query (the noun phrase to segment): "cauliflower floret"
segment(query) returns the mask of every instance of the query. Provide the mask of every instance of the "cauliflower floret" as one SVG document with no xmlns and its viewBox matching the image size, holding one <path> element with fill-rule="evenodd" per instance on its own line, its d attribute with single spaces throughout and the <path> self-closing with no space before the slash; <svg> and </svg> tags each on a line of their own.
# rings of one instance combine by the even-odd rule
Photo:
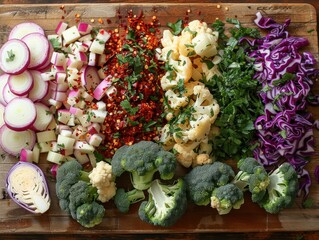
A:
<svg viewBox="0 0 319 240">
<path fill-rule="evenodd" d="M 203 115 L 207 115 L 210 116 L 211 123 L 214 123 L 220 110 L 219 106 L 217 102 L 213 97 L 213 96 L 208 89 L 204 86 L 199 85 L 194 87 L 194 95 L 196 95 L 197 96 L 195 101 L 193 107 L 195 111 L 193 115 L 196 119 Z"/>
<path fill-rule="evenodd" d="M 178 80 L 179 79 L 183 79 L 185 83 L 189 81 L 191 79 L 192 75 L 192 63 L 190 59 L 189 58 L 182 55 L 180 55 L 178 60 L 176 60 L 170 59 L 169 64 L 174 70 L 176 72 Z"/>
<path fill-rule="evenodd" d="M 186 106 L 188 104 L 189 100 L 186 96 L 180 96 L 173 91 L 173 90 L 170 89 L 165 92 L 165 97 L 167 98 L 169 106 L 173 109 L 176 110 L 181 108 L 182 107 Z"/>
<path fill-rule="evenodd" d="M 175 75 L 174 79 L 172 76 L 172 73 L 168 71 L 163 76 L 160 81 L 162 89 L 165 91 L 172 88 L 176 87 L 178 84 L 178 80 Z"/>
<path fill-rule="evenodd" d="M 164 149 L 168 151 L 172 149 L 175 143 L 174 139 L 172 135 L 169 130 L 170 124 L 167 124 L 162 128 L 161 133 L 160 141 Z"/>
<path fill-rule="evenodd" d="M 187 168 L 191 166 L 193 162 L 196 158 L 197 157 L 197 153 L 193 150 L 200 144 L 197 142 L 191 142 L 186 144 L 182 144 L 176 143 L 173 148 L 176 152 L 176 157 L 178 162 L 182 165 Z"/>
<path fill-rule="evenodd" d="M 195 167 L 200 165 L 209 164 L 213 162 L 213 159 L 211 158 L 210 157 L 208 154 L 198 154 L 194 161 L 192 163 L 192 167 Z"/>
<path fill-rule="evenodd" d="M 99 162 L 98 162 L 89 175 L 90 181 L 92 185 L 92 186 L 97 188 L 98 195 L 98 200 L 99 200 L 104 203 L 108 201 L 114 197 L 116 193 L 116 190 L 115 177 L 112 172 L 112 166 L 105 162 L 101 161 Z"/>
<path fill-rule="evenodd" d="M 208 136 L 210 130 L 211 124 L 210 118 L 209 115 L 203 115 L 194 121 L 190 121 L 190 126 L 191 126 L 190 130 L 186 131 L 185 134 L 186 134 L 188 139 L 192 141 L 196 141 L 200 142 L 201 141 Z"/>
<path fill-rule="evenodd" d="M 219 70 L 217 65 L 215 65 L 211 68 L 209 69 L 206 63 L 205 63 L 203 64 L 202 65 L 202 73 L 205 77 L 206 80 L 208 80 L 212 79 L 213 76 L 216 75 L 220 76 L 221 74 Z"/>
<path fill-rule="evenodd" d="M 217 42 L 218 36 L 213 35 L 215 34 L 203 33 L 198 33 L 192 40 L 192 44 L 194 47 L 194 49 L 195 53 L 203 58 L 208 58 L 212 57 L 218 53 L 217 48 Z"/>
<path fill-rule="evenodd" d="M 202 21 L 196 20 L 190 21 L 187 27 L 183 29 L 182 34 L 187 31 L 194 32 L 198 34 L 199 33 L 212 33 L 212 29 L 208 28 L 207 23 Z"/>
<path fill-rule="evenodd" d="M 191 32 L 187 31 L 185 32 L 183 32 L 180 37 L 178 48 L 179 53 L 184 56 L 187 57 L 194 55 L 195 55 L 194 48 L 193 43 L 192 45 L 193 34 Z"/>
<path fill-rule="evenodd" d="M 185 91 L 184 90 L 184 95 L 188 97 L 192 96 L 194 93 L 194 87 L 197 86 L 203 86 L 205 85 L 201 82 L 197 81 L 190 81 L 192 82 L 185 83 L 184 87 Z"/>
<path fill-rule="evenodd" d="M 179 50 L 178 50 L 180 38 L 178 36 L 174 36 L 169 30 L 164 30 L 163 32 L 163 36 L 161 40 L 162 45 L 163 47 L 160 54 L 158 58 L 159 60 L 166 61 L 171 58 L 175 60 L 177 60 L 179 56 Z"/>
</svg>

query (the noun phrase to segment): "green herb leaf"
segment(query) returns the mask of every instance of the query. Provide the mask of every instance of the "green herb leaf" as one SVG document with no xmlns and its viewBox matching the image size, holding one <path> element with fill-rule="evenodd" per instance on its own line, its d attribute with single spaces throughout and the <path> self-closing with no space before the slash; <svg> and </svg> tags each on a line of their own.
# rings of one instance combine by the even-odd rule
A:
<svg viewBox="0 0 319 240">
<path fill-rule="evenodd" d="M 183 21 L 180 19 L 178 20 L 174 23 L 167 23 L 167 25 L 170 29 L 171 28 L 173 34 L 175 35 L 179 35 L 183 29 Z"/>
<path fill-rule="evenodd" d="M 6 58 L 6 62 L 10 62 L 14 61 L 15 57 L 15 55 L 12 50 L 12 49 L 8 51 L 7 52 L 8 58 Z"/>
<path fill-rule="evenodd" d="M 140 107 L 132 107 L 129 101 L 127 100 L 123 100 L 120 104 L 121 107 L 130 114 L 133 115 L 134 115 L 138 112 L 139 108 Z"/>
</svg>

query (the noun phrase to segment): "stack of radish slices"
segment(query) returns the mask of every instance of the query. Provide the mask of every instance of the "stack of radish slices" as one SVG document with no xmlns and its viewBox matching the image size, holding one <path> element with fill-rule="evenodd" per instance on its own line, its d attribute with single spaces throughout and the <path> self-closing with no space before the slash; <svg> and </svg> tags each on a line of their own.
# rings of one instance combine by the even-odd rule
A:
<svg viewBox="0 0 319 240">
<path fill-rule="evenodd" d="M 0 131 L 0 144 L 4 151 L 13 156 L 19 156 L 22 149 L 31 153 L 36 141 L 36 136 L 35 131 L 41 131 L 47 128 L 51 122 L 53 118 L 52 114 L 41 114 L 41 112 L 49 113 L 51 109 L 41 102 L 47 94 L 49 87 L 47 82 L 43 81 L 41 76 L 42 72 L 50 66 L 51 56 L 53 52 L 53 48 L 44 33 L 43 29 L 35 23 L 22 23 L 15 26 L 10 33 L 8 40 L 0 49 L 0 69 L 4 72 L 0 77 L 0 122 L 1 126 Z"/>
</svg>

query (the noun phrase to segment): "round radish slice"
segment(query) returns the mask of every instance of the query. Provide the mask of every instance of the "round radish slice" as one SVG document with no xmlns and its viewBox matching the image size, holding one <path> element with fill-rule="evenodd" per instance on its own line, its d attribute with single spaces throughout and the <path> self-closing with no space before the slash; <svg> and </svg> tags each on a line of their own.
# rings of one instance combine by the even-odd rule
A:
<svg viewBox="0 0 319 240">
<path fill-rule="evenodd" d="M 4 74 L 0 75 L 0 103 L 4 105 L 8 104 L 7 103 L 4 99 L 4 97 L 3 90 L 6 85 L 8 81 L 8 79 L 10 75 L 8 74 Z"/>
<path fill-rule="evenodd" d="M 14 156 L 18 156 L 22 148 L 31 150 L 34 146 L 36 141 L 36 137 L 35 132 L 31 130 L 21 131 L 15 131 L 9 128 L 5 125 L 3 125 L 0 129 L 0 144 L 3 150 L 7 153 Z"/>
<path fill-rule="evenodd" d="M 5 124 L 3 116 L 4 114 L 5 108 L 6 107 L 1 104 L 0 105 L 0 127 L 1 127 Z"/>
<path fill-rule="evenodd" d="M 53 115 L 49 108 L 50 107 L 48 107 L 41 103 L 35 103 L 36 111 L 36 119 L 32 127 L 35 131 L 42 131 L 46 130 L 48 126 L 51 122 L 53 118 Z"/>
<path fill-rule="evenodd" d="M 33 86 L 33 78 L 30 72 L 26 70 L 22 73 L 17 75 L 11 75 L 8 80 L 8 84 L 10 89 L 12 93 L 19 96 L 23 96 L 29 92 Z"/>
<path fill-rule="evenodd" d="M 5 102 L 5 107 L 12 99 L 20 97 L 21 96 L 16 95 L 13 93 L 12 93 L 10 89 L 9 84 L 6 84 L 4 87 L 2 92 L 3 98 Z M 25 95 L 21 97 L 25 97 L 28 95 Z"/>
<path fill-rule="evenodd" d="M 38 25 L 34 23 L 30 22 L 24 22 L 26 23 L 21 23 L 15 26 L 11 31 L 8 38 L 11 39 L 21 39 L 25 36 L 31 33 L 39 33 L 43 35 L 45 35 L 44 30 Z"/>
<path fill-rule="evenodd" d="M 8 41 L 1 47 L 0 52 L 0 67 L 3 71 L 4 72 L 10 74 L 19 74 L 23 72 L 29 65 L 30 61 L 30 52 L 28 46 L 22 41 L 17 39 L 13 39 Z"/>
<path fill-rule="evenodd" d="M 51 57 L 54 51 L 54 49 L 51 43 L 49 45 L 50 50 L 49 48 L 49 55 L 47 60 L 43 65 L 39 66 L 36 70 L 38 70 L 42 72 L 47 71 L 51 70 L 50 69 L 51 63 Z"/>
<path fill-rule="evenodd" d="M 5 109 L 4 116 L 4 120 L 7 126 L 11 129 L 17 131 L 23 131 L 28 129 L 32 126 L 36 119 L 36 108 L 34 104 L 30 99 L 26 98 L 18 97 L 20 98 L 15 98 L 8 103 Z"/>
<path fill-rule="evenodd" d="M 33 78 L 34 82 L 33 86 L 28 95 L 28 98 L 35 102 L 36 101 L 38 101 L 42 99 L 47 95 L 49 87 L 49 82 L 43 81 L 41 76 L 41 72 L 40 72 L 36 70 L 30 70 L 30 72 Z"/>
<path fill-rule="evenodd" d="M 44 65 L 49 57 L 50 48 L 50 44 L 47 38 L 43 35 L 39 33 L 31 33 L 22 38 L 22 41 L 25 42 L 28 47 L 30 51 L 30 63 L 28 67 L 30 69 L 34 69 L 39 68 Z"/>
</svg>

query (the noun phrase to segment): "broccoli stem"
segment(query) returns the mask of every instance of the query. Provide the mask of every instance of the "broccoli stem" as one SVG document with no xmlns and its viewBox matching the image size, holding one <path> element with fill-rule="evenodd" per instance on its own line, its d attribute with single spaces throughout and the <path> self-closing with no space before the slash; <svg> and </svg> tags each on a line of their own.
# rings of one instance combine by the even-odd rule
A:
<svg viewBox="0 0 319 240">
<path fill-rule="evenodd" d="M 144 199 L 145 197 L 144 192 L 141 190 L 134 189 L 128 192 L 127 193 L 127 197 L 130 203 L 132 204 L 140 201 Z"/>
<path fill-rule="evenodd" d="M 86 182 L 90 182 L 90 180 L 89 176 L 90 172 L 82 171 L 80 171 L 80 178 L 79 179 Z"/>
<path fill-rule="evenodd" d="M 157 170 L 153 170 L 144 175 L 139 175 L 135 172 L 132 172 L 131 175 L 131 181 L 134 188 L 140 190 L 145 190 L 149 188 L 153 179 L 153 176 L 156 171 Z"/>
</svg>

